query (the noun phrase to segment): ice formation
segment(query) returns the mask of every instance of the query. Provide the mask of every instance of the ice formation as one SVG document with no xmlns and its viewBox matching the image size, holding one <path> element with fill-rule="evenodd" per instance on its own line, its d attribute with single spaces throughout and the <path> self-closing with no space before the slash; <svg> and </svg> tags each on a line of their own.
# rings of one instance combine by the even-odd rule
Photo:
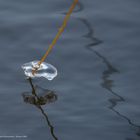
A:
<svg viewBox="0 0 140 140">
<path fill-rule="evenodd" d="M 29 77 L 33 78 L 38 77 L 43 77 L 49 80 L 53 80 L 57 75 L 57 69 L 52 65 L 48 63 L 44 62 L 42 62 L 40 66 L 38 65 L 39 61 L 35 60 L 37 61 L 31 61 L 33 62 L 26 63 L 22 65 L 22 69 L 23 69 L 26 76 Z M 36 68 L 38 68 L 36 72 L 33 74 L 33 70 Z"/>
</svg>

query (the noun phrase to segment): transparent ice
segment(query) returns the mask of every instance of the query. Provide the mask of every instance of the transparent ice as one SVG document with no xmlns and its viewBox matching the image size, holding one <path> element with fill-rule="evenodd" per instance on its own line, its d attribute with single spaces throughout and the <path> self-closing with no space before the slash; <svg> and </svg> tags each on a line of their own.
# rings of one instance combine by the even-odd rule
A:
<svg viewBox="0 0 140 140">
<path fill-rule="evenodd" d="M 37 61 L 31 61 L 33 62 L 26 63 L 22 65 L 22 69 L 23 69 L 26 76 L 29 77 L 33 78 L 38 77 L 43 77 L 49 80 L 53 80 L 57 75 L 57 69 L 52 65 L 48 63 L 44 62 L 41 63 L 40 68 L 38 65 L 39 61 L 35 60 Z M 38 69 L 35 73 L 34 75 L 32 72 L 35 68 L 39 68 Z"/>
</svg>

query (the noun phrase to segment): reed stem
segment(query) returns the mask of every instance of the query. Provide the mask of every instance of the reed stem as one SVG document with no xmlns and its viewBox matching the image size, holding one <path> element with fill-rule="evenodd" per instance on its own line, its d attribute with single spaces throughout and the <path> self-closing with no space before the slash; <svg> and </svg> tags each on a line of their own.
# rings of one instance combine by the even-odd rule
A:
<svg viewBox="0 0 140 140">
<path fill-rule="evenodd" d="M 71 14 L 73 11 L 75 7 L 78 2 L 78 0 L 74 0 L 74 1 L 69 9 L 69 10 L 66 15 L 61 26 L 58 31 L 58 32 L 53 40 L 51 44 L 50 44 L 48 49 L 44 55 L 38 63 L 38 68 L 34 68 L 33 72 L 32 70 L 33 75 L 34 75 L 36 71 L 37 71 L 40 66 L 42 62 L 44 62 L 46 58 L 54 46 L 61 35 L 65 28 L 69 19 Z"/>
</svg>

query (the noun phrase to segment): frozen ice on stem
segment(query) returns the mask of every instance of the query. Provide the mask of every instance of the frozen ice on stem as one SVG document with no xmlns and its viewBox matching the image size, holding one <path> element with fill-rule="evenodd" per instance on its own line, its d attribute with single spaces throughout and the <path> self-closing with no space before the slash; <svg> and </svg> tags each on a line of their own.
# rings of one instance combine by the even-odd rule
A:
<svg viewBox="0 0 140 140">
<path fill-rule="evenodd" d="M 38 77 L 43 77 L 49 80 L 53 80 L 57 75 L 57 69 L 52 65 L 48 63 L 44 62 L 42 62 L 40 66 L 38 65 L 39 61 L 35 60 L 37 61 L 31 61 L 33 62 L 26 63 L 22 65 L 22 69 L 23 69 L 26 76 L 29 77 L 33 78 Z M 33 70 L 36 68 L 38 68 L 36 72 L 33 74 Z"/>
</svg>

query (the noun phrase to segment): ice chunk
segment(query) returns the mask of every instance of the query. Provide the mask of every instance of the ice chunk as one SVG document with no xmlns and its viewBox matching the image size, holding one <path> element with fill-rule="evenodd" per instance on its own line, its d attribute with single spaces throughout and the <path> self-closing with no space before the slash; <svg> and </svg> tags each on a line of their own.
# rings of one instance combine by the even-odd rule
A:
<svg viewBox="0 0 140 140">
<path fill-rule="evenodd" d="M 38 77 L 43 77 L 49 80 L 53 80 L 57 75 L 57 69 L 52 65 L 48 63 L 44 62 L 41 63 L 40 68 L 38 65 L 39 61 L 35 60 L 37 61 L 31 61 L 33 62 L 26 63 L 22 65 L 22 69 L 23 69 L 26 76 L 29 77 L 33 78 Z M 38 68 L 38 69 L 33 75 L 32 71 L 36 68 Z"/>
</svg>

